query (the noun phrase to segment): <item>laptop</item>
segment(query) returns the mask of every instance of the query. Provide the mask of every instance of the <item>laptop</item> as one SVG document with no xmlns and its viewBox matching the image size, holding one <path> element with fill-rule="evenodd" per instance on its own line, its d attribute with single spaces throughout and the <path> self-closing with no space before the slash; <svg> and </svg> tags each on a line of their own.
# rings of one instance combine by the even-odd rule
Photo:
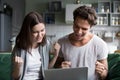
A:
<svg viewBox="0 0 120 80">
<path fill-rule="evenodd" d="M 88 80 L 88 68 L 86 67 L 82 67 L 78 68 L 74 68 L 60 69 L 62 68 L 56 69 L 52 69 L 44 70 L 45 76 L 45 80 Z"/>
</svg>

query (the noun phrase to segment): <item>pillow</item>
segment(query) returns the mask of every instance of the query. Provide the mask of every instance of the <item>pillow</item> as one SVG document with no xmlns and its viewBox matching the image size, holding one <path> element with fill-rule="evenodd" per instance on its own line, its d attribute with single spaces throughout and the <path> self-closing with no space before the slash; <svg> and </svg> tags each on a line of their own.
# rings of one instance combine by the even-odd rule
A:
<svg viewBox="0 0 120 80">
<path fill-rule="evenodd" d="M 108 57 L 108 70 L 110 70 L 113 65 L 117 62 L 120 61 L 120 54 L 109 54 Z"/>
<path fill-rule="evenodd" d="M 11 54 L 3 53 L 4 54 L 0 53 L 0 80 L 11 80 Z"/>
<path fill-rule="evenodd" d="M 120 61 L 117 62 L 112 66 L 108 72 L 108 79 L 106 80 L 120 80 Z"/>
</svg>

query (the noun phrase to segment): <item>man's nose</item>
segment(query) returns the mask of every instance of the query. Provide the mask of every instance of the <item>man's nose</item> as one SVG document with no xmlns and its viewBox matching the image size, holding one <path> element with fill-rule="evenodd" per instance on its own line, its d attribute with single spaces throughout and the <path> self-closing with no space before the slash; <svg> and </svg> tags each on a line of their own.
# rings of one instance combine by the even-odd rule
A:
<svg viewBox="0 0 120 80">
<path fill-rule="evenodd" d="M 82 33 L 82 29 L 78 29 L 77 33 Z"/>
</svg>

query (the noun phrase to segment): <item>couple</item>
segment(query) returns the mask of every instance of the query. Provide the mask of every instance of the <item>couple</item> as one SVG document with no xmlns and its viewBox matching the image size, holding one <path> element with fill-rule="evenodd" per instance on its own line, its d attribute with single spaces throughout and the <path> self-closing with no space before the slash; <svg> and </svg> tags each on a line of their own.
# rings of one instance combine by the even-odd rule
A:
<svg viewBox="0 0 120 80">
<path fill-rule="evenodd" d="M 105 80 L 108 70 L 107 59 L 108 53 L 107 44 L 100 38 L 94 34 L 91 33 L 90 30 L 92 26 L 96 25 L 96 20 L 97 18 L 95 10 L 93 8 L 86 6 L 81 6 L 74 10 L 73 15 L 74 22 L 73 23 L 73 32 L 63 37 L 58 40 L 58 43 L 55 43 L 53 47 L 55 51 L 51 52 L 50 52 L 50 48 L 49 41 L 46 39 L 45 24 L 41 16 L 41 15 L 36 12 L 31 12 L 25 16 L 22 26 L 22 27 L 17 37 L 16 38 L 16 44 L 12 52 L 12 78 L 16 80 L 31 80 L 29 79 L 36 80 L 44 80 L 44 72 L 42 72 L 46 69 L 56 67 L 66 68 L 85 67 L 83 66 L 88 67 L 88 80 Z M 51 58 L 48 56 L 50 55 L 49 53 L 52 53 L 53 57 Z"/>
</svg>

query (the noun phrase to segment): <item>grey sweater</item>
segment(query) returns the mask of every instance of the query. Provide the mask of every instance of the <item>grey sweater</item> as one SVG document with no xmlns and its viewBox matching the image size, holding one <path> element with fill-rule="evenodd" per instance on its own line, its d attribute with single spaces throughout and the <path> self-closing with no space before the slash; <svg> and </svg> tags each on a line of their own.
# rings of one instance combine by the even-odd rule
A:
<svg viewBox="0 0 120 80">
<path fill-rule="evenodd" d="M 24 77 L 24 75 L 26 71 L 26 68 L 27 68 L 27 60 L 28 60 L 28 55 L 27 55 L 27 52 L 24 50 L 22 48 L 21 50 L 18 50 L 16 47 L 14 49 L 12 53 L 12 59 L 13 59 L 14 56 L 17 55 L 17 56 L 20 56 L 21 58 L 23 58 L 24 62 L 23 65 L 21 66 L 21 68 L 20 68 L 20 76 L 19 79 L 16 80 L 23 80 Z M 41 61 L 42 61 L 42 75 L 43 75 L 43 78 L 44 78 L 44 70 L 48 69 L 48 64 L 49 64 L 49 49 L 50 49 L 49 44 L 46 45 L 44 46 L 39 46 L 39 52 L 41 56 Z M 14 61 L 12 60 L 12 69 L 14 68 Z M 12 79 L 15 80 L 15 79 Z M 43 80 L 44 80 L 44 79 Z"/>
</svg>

